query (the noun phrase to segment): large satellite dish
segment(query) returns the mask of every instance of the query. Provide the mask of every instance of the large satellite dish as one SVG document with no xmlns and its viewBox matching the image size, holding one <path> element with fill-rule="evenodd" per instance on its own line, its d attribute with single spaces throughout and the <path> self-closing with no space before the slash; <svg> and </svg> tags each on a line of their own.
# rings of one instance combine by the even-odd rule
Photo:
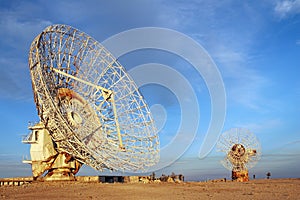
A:
<svg viewBox="0 0 300 200">
<path fill-rule="evenodd" d="M 247 129 L 243 128 L 233 128 L 223 133 L 222 133 L 217 143 L 217 150 L 225 153 L 224 161 L 223 159 L 221 162 L 226 169 L 232 170 L 232 179 L 239 181 L 249 181 L 248 173 L 248 169 L 254 167 L 257 162 L 261 156 L 261 147 L 259 142 L 255 135 Z"/>
<path fill-rule="evenodd" d="M 55 150 L 59 153 L 67 154 L 68 161 L 70 156 L 80 162 L 99 170 L 106 168 L 115 170 L 130 171 L 142 170 L 156 164 L 159 159 L 159 141 L 157 131 L 149 109 L 143 97 L 132 79 L 112 54 L 106 50 L 104 46 L 88 35 L 70 26 L 64 25 L 53 25 L 48 27 L 35 38 L 30 47 L 29 64 L 35 103 L 41 123 L 51 136 Z"/>
</svg>

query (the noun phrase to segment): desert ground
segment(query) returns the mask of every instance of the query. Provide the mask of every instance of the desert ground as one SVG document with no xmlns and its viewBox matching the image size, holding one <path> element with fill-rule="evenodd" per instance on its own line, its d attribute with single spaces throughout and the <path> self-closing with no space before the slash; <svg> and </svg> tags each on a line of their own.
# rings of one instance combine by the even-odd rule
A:
<svg viewBox="0 0 300 200">
<path fill-rule="evenodd" d="M 196 182 L 174 183 L 149 183 L 145 184 L 141 183 L 95 183 L 73 182 L 34 182 L 18 186 L 0 186 L 0 199 L 120 199 L 135 199 L 133 200 L 142 199 L 196 199 L 240 199 L 238 200 L 247 199 L 300 199 L 300 178 L 298 179 L 268 179 L 252 180 L 245 183 L 228 181 L 226 182 Z"/>
</svg>

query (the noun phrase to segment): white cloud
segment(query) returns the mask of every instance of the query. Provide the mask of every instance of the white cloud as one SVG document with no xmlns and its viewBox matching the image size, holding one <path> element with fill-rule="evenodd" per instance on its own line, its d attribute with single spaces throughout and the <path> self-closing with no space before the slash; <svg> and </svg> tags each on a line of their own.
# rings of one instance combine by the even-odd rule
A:
<svg viewBox="0 0 300 200">
<path fill-rule="evenodd" d="M 14 9 L 8 9 L 2 8 L 0 15 L 0 46 L 1 44 L 0 53 L 0 93 L 1 99 L 28 100 L 32 101 L 32 95 L 29 72 L 28 65 L 28 54 L 30 49 L 30 45 L 34 38 L 47 26 L 51 24 L 51 22 L 46 20 L 28 16 L 36 9 L 36 5 L 28 4 L 20 4 L 12 8 Z"/>
<path fill-rule="evenodd" d="M 222 44 L 215 45 L 212 51 L 212 56 L 217 63 L 222 74 L 225 84 L 228 101 L 229 106 L 238 104 L 250 109 L 261 110 L 261 107 L 264 107 L 265 101 L 263 91 L 273 83 L 260 71 L 258 67 L 254 66 L 251 64 L 255 57 L 251 55 L 251 49 L 247 49 L 246 44 L 242 41 L 240 41 L 241 46 L 242 45 L 246 47 L 244 48 L 237 46 L 235 48 L 235 44 L 229 45 L 231 44 L 226 45 Z"/>
<path fill-rule="evenodd" d="M 32 101 L 32 92 L 28 65 L 26 62 L 27 60 L 23 62 L 21 59 L 15 58 L 8 58 L 0 56 L 0 93 L 1 99 L 6 99 L 23 100 L 28 101 L 28 100 Z"/>
<path fill-rule="evenodd" d="M 1 40 L 1 43 L 5 43 L 4 44 L 17 50 L 29 51 L 30 44 L 37 35 L 47 26 L 51 24 L 51 22 L 50 21 L 40 20 L 26 21 L 22 21 L 22 16 L 19 16 L 13 12 L 11 13 L 7 13 L 7 15 L 1 15 L 0 25 L 1 33 L 0 31 L 0 36 L 1 38 L 5 38 L 5 40 Z"/>
<path fill-rule="evenodd" d="M 277 2 L 274 10 L 276 15 L 281 19 L 283 19 L 290 16 L 291 15 L 299 14 L 300 12 L 300 0 L 282 0 Z"/>
<path fill-rule="evenodd" d="M 257 133 L 262 133 L 268 130 L 279 128 L 283 125 L 284 122 L 281 119 L 277 118 L 275 119 L 268 119 L 260 122 L 250 123 L 237 123 L 233 125 L 236 127 L 248 127 L 246 128 L 252 131 L 256 134 Z"/>
<path fill-rule="evenodd" d="M 238 103 L 251 109 L 260 110 L 262 111 L 260 107 L 264 107 L 264 97 L 263 92 L 269 84 L 271 84 L 269 80 L 265 77 L 255 70 L 248 69 L 242 66 L 235 67 L 231 71 L 232 72 L 227 72 L 229 75 L 227 83 L 227 89 L 228 97 L 232 103 Z M 233 72 L 235 68 L 237 71 Z"/>
<path fill-rule="evenodd" d="M 256 4 L 240 3 L 236 4 L 231 1 L 227 1 L 220 3 L 216 1 L 211 1 L 208 3 L 200 3 L 195 1 L 187 5 L 176 2 L 178 9 L 172 12 L 176 22 L 181 25 L 175 28 L 181 30 L 187 30 L 188 34 L 204 46 L 216 63 L 222 74 L 225 84 L 228 99 L 232 102 L 237 103 L 251 109 L 258 109 L 264 103 L 263 94 L 263 90 L 271 83 L 257 67 L 249 64 L 255 59 L 252 54 L 253 48 L 256 44 L 257 38 L 260 37 L 260 30 L 264 28 L 265 16 L 260 12 L 262 8 Z M 175 9 L 173 7 L 169 9 Z"/>
</svg>

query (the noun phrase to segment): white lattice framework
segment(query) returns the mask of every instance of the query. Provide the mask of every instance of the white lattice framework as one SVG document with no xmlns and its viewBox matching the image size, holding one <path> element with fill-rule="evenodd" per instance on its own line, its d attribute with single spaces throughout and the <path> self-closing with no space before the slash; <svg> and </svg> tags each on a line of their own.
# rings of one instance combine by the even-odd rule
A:
<svg viewBox="0 0 300 200">
<path fill-rule="evenodd" d="M 247 170 L 255 166 L 257 162 L 261 156 L 261 147 L 259 142 L 255 135 L 247 129 L 241 128 L 233 128 L 223 133 L 222 133 L 217 143 L 217 150 L 225 153 L 226 154 L 225 158 L 221 162 L 226 169 L 234 171 Z"/>
<path fill-rule="evenodd" d="M 34 39 L 31 45 L 29 57 L 29 65 L 31 74 L 34 98 L 40 119 L 49 131 L 59 152 L 67 152 L 80 161 L 98 170 L 105 168 L 116 170 L 142 170 L 157 163 L 159 159 L 159 141 L 157 131 L 152 116 L 146 103 L 134 82 L 117 60 L 98 42 L 86 34 L 72 27 L 65 25 L 53 25 L 48 27 Z"/>
</svg>

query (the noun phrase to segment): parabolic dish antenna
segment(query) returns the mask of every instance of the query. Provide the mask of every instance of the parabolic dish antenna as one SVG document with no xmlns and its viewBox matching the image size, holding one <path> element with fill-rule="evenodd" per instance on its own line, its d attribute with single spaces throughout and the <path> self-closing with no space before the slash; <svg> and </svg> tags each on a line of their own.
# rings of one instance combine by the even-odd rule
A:
<svg viewBox="0 0 300 200">
<path fill-rule="evenodd" d="M 30 47 L 29 64 L 35 101 L 40 121 L 51 136 L 55 149 L 59 153 L 65 153 L 80 162 L 88 165 L 98 170 L 106 169 L 133 171 L 145 169 L 157 163 L 159 159 L 159 139 L 154 122 L 146 102 L 132 79 L 116 59 L 98 42 L 86 34 L 72 27 L 65 25 L 53 25 L 48 27 L 34 39 Z"/>
<path fill-rule="evenodd" d="M 241 128 L 233 128 L 223 133 L 222 133 L 217 143 L 217 150 L 225 153 L 225 158 L 221 162 L 225 168 L 232 171 L 232 179 L 240 181 L 249 181 L 248 174 L 248 169 L 253 167 L 257 162 L 260 158 L 261 154 L 261 147 L 259 142 L 255 135 L 247 129 Z"/>
</svg>

